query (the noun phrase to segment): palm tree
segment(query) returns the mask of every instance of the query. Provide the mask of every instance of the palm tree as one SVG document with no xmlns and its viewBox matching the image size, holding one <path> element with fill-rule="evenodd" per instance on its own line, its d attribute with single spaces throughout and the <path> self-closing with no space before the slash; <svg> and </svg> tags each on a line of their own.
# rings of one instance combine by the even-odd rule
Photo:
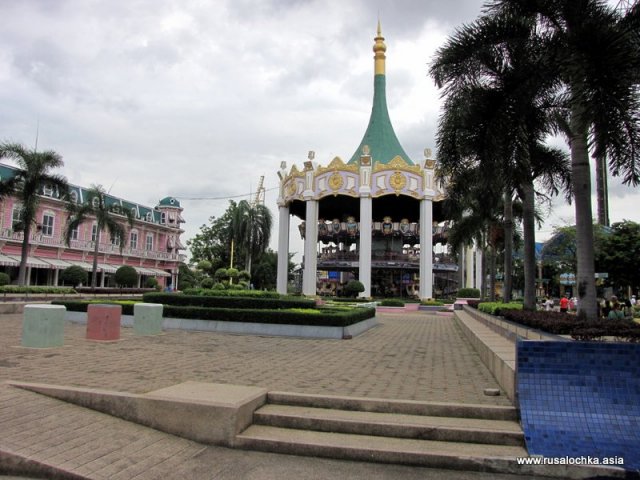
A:
<svg viewBox="0 0 640 480">
<path fill-rule="evenodd" d="M 488 13 L 501 17 L 536 22 L 537 36 L 545 41 L 545 57 L 547 68 L 541 68 L 541 74 L 556 82 L 558 97 L 566 102 L 569 117 L 559 123 L 568 140 L 571 154 L 571 173 L 577 232 L 577 270 L 578 314 L 590 320 L 596 320 L 597 312 L 594 270 L 594 241 L 589 154 L 588 149 L 590 142 L 597 146 L 597 156 L 607 156 L 612 175 L 622 175 L 624 184 L 637 185 L 640 181 L 640 128 L 640 101 L 638 97 L 638 88 L 640 84 L 640 51 L 637 47 L 640 30 L 640 6 L 636 5 L 622 16 L 602 0 L 495 0 L 489 3 Z"/>
<path fill-rule="evenodd" d="M 56 192 L 60 198 L 64 198 L 68 192 L 68 184 L 65 177 L 50 173 L 51 170 L 62 167 L 63 163 L 62 157 L 54 151 L 48 151 L 38 152 L 27 148 L 22 145 L 14 143 L 2 143 L 0 147 L 0 158 L 7 158 L 15 160 L 19 168 L 14 176 L 0 182 L 0 197 L 15 194 L 21 205 L 19 220 L 13 229 L 23 232 L 23 236 L 18 279 L 18 285 L 25 285 L 31 232 L 35 222 L 41 193 L 46 186 Z"/>
<path fill-rule="evenodd" d="M 232 225 L 233 238 L 245 256 L 245 260 L 244 269 L 251 273 L 251 267 L 252 257 L 265 252 L 269 244 L 271 234 L 272 222 L 272 216 L 270 210 L 262 204 L 252 204 L 245 200 L 241 200 L 237 205 L 233 212 Z"/>
<path fill-rule="evenodd" d="M 123 216 L 130 228 L 133 226 L 133 218 L 131 212 L 127 209 L 121 209 L 115 210 L 109 207 L 106 203 L 106 190 L 100 185 L 92 185 L 88 191 L 87 202 L 82 204 L 68 203 L 68 210 L 69 216 L 65 232 L 65 241 L 68 246 L 72 236 L 72 232 L 77 229 L 80 225 L 88 220 L 94 219 L 96 226 L 96 231 L 94 244 L 93 261 L 92 288 L 97 287 L 98 257 L 99 247 L 101 232 L 105 230 L 109 233 L 112 242 L 119 241 L 120 251 L 123 250 L 126 232 L 124 225 L 120 222 Z"/>
<path fill-rule="evenodd" d="M 544 162 L 538 160 L 544 136 L 551 131 L 550 115 L 557 110 L 550 95 L 554 84 L 538 74 L 540 57 L 545 43 L 536 38 L 530 21 L 508 21 L 497 17 L 483 17 L 459 30 L 438 53 L 431 67 L 431 74 L 448 97 L 439 131 L 439 160 L 447 165 L 456 164 L 455 169 L 468 168 L 461 158 L 471 159 L 471 164 L 488 174 L 487 183 L 499 183 L 503 189 L 504 269 L 504 301 L 510 301 L 512 280 L 512 240 L 514 236 L 513 197 L 515 191 L 525 205 L 523 211 L 525 226 L 525 309 L 535 309 L 535 241 L 534 230 L 535 214 L 534 201 L 535 195 L 534 182 L 541 176 L 552 192 L 556 193 L 555 180 L 567 165 L 559 151 L 543 157 Z"/>
</svg>

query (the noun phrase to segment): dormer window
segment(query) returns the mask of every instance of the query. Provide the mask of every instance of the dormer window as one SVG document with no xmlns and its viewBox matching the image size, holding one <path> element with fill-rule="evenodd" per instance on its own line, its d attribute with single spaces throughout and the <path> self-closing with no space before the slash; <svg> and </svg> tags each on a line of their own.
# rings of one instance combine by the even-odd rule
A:
<svg viewBox="0 0 640 480">
<path fill-rule="evenodd" d="M 162 224 L 166 224 L 166 212 L 161 212 L 161 222 Z"/>
<path fill-rule="evenodd" d="M 52 197 L 54 192 L 52 186 L 47 184 L 43 188 L 43 192 L 44 196 Z"/>
<path fill-rule="evenodd" d="M 131 214 L 133 218 L 137 218 L 137 210 L 134 206 L 132 209 L 131 207 Z"/>
<path fill-rule="evenodd" d="M 151 222 L 152 222 L 153 218 L 153 214 L 150 212 L 149 211 L 146 215 L 146 221 Z"/>
<path fill-rule="evenodd" d="M 98 197 L 94 197 L 92 200 L 92 206 L 95 208 L 99 208 L 99 204 L 100 202 Z"/>
<path fill-rule="evenodd" d="M 71 191 L 70 194 L 70 199 L 72 203 L 77 203 L 78 201 L 78 195 L 76 191 Z"/>
</svg>

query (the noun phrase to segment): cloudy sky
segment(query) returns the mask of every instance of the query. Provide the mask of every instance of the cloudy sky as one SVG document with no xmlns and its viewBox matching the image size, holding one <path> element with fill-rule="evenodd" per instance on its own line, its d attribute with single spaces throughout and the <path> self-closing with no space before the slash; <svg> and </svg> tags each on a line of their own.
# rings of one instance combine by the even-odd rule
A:
<svg viewBox="0 0 640 480">
<path fill-rule="evenodd" d="M 0 141 L 16 141 L 33 147 L 38 133 L 38 149 L 53 149 L 64 156 L 63 174 L 75 185 L 103 184 L 113 195 L 150 206 L 169 194 L 181 200 L 186 221 L 183 241 L 195 235 L 210 216 L 220 216 L 228 206 L 228 198 L 255 192 L 260 175 L 265 175 L 266 201 L 277 222 L 276 173 L 281 161 L 301 166 L 309 150 L 316 151 L 316 161 L 324 165 L 334 157 L 351 158 L 367 126 L 373 91 L 373 39 L 379 17 L 387 46 L 387 92 L 390 114 L 400 141 L 413 160 L 421 160 L 424 147 L 433 147 L 440 106 L 439 93 L 426 73 L 434 52 L 457 27 L 476 18 L 481 10 L 481 0 L 20 0 L 0 0 L 0 17 L 4 19 L 0 34 Z M 612 220 L 640 220 L 637 207 L 639 196 L 612 180 L 610 203 Z M 538 237 L 548 238 L 554 226 L 573 223 L 573 208 L 558 201 Z M 292 250 L 302 249 L 297 233 L 292 233 Z M 273 234 L 274 249 L 277 241 L 277 227 Z"/>
</svg>

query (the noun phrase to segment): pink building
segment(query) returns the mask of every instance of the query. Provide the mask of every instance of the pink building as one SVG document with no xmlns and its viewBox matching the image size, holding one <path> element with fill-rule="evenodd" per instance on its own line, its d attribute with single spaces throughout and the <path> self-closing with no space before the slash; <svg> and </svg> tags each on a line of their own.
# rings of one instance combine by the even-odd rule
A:
<svg viewBox="0 0 640 480">
<path fill-rule="evenodd" d="M 139 275 L 139 285 L 143 286 L 148 277 L 156 278 L 162 287 L 177 286 L 178 266 L 186 257 L 178 252 L 185 249 L 180 241 L 181 225 L 184 221 L 179 201 L 172 197 L 165 197 L 153 208 L 108 195 L 105 200 L 114 213 L 130 211 L 134 219 L 133 229 L 128 227 L 126 217 L 122 213 L 122 222 L 127 231 L 127 237 L 121 251 L 119 240 L 113 243 L 106 232 L 101 232 L 98 258 L 99 286 L 113 286 L 113 275 L 120 266 L 129 265 L 135 268 Z M 28 285 L 59 285 L 59 272 L 71 265 L 80 265 L 91 274 L 96 236 L 96 224 L 89 220 L 73 232 L 69 246 L 65 244 L 64 235 L 68 214 L 66 210 L 66 200 L 61 199 L 57 191 L 49 188 L 43 188 L 37 214 L 37 227 L 32 230 L 28 263 Z M 20 205 L 15 197 L 8 197 L 0 201 L 0 270 L 9 274 L 13 283 L 17 278 L 18 268 L 21 258 L 22 232 L 14 232 L 13 226 L 18 217 Z M 81 203 L 87 201 L 88 189 L 70 185 L 70 201 Z M 0 163 L 0 178 L 9 178 L 15 174 L 15 168 Z"/>
</svg>

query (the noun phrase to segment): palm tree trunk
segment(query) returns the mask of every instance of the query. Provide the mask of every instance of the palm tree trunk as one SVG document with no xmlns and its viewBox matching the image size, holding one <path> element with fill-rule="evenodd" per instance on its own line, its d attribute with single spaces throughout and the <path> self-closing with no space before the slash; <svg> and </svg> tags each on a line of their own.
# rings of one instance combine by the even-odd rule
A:
<svg viewBox="0 0 640 480">
<path fill-rule="evenodd" d="M 31 222 L 25 221 L 23 233 L 23 239 L 21 247 L 21 259 L 19 267 L 18 285 L 22 286 L 26 286 L 27 275 L 26 277 L 27 269 L 27 264 L 29 249 L 30 234 L 31 226 Z"/>
<path fill-rule="evenodd" d="M 91 283 L 92 288 L 97 288 L 98 262 L 98 256 L 100 236 L 100 228 L 96 228 L 96 239 L 94 249 L 93 267 L 92 278 L 92 285 Z"/>
<path fill-rule="evenodd" d="M 495 292 L 496 290 L 496 265 L 497 261 L 496 248 L 494 244 L 490 246 L 490 263 L 489 267 L 490 271 L 489 273 L 490 277 L 490 287 L 489 298 L 491 302 L 495 302 L 496 298 Z"/>
<path fill-rule="evenodd" d="M 534 311 L 536 308 L 536 290 L 535 292 L 536 276 L 535 241 L 535 205 L 533 180 L 529 179 L 523 186 L 523 225 L 524 247 L 524 310 Z"/>
<path fill-rule="evenodd" d="M 596 168 L 596 186 L 597 208 L 597 216 L 598 224 L 605 226 L 609 226 L 608 197 L 607 172 L 606 151 L 602 151 L 602 153 L 595 156 Z"/>
<path fill-rule="evenodd" d="M 591 185 L 590 168 L 588 152 L 588 126 L 583 114 L 584 109 L 580 103 L 574 100 L 571 106 L 571 136 L 570 140 L 572 177 L 575 206 L 576 228 L 577 262 L 576 284 L 578 297 L 578 316 L 584 316 L 588 320 L 593 321 L 597 320 L 597 313 L 595 279 L 593 224 L 591 197 Z"/>
<path fill-rule="evenodd" d="M 504 193 L 504 270 L 503 299 L 504 303 L 511 301 L 512 289 L 512 263 L 513 257 L 512 253 L 513 249 L 513 213 L 512 194 L 511 189 L 507 187 Z"/>
</svg>

